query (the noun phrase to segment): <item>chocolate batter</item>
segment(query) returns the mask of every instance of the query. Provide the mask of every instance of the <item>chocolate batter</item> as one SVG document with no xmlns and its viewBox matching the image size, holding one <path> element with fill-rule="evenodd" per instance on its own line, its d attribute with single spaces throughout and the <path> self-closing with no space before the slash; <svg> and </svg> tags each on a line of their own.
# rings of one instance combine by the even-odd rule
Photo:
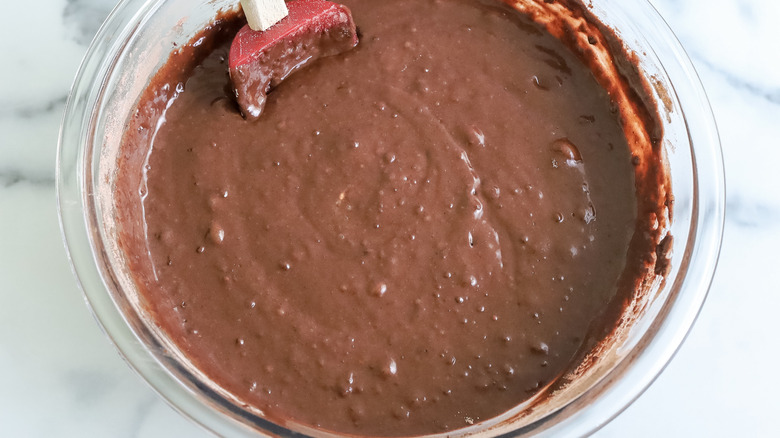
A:
<svg viewBox="0 0 780 438">
<path fill-rule="evenodd" d="M 613 309 L 623 305 L 655 256 L 644 215 L 649 201 L 638 198 L 634 158 L 613 102 L 587 66 L 560 40 L 506 4 L 493 0 L 346 0 L 361 31 L 360 45 L 347 53 L 321 60 L 291 76 L 269 94 L 263 115 L 253 123 L 242 118 L 231 91 L 226 62 L 230 38 L 242 23 L 241 18 L 221 19 L 202 32 L 203 43 L 180 50 L 151 82 L 128 126 L 117 188 L 122 240 L 144 300 L 155 322 L 197 367 L 233 395 L 278 421 L 290 420 L 341 433 L 390 436 L 428 434 L 456 429 L 494 417 L 545 390 L 594 346 L 593 333 L 601 336 L 616 324 Z"/>
</svg>

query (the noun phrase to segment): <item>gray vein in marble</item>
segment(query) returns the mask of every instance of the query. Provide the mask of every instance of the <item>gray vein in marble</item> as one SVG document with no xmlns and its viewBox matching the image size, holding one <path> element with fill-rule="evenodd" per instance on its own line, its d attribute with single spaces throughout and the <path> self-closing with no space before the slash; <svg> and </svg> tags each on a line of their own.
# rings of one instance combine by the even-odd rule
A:
<svg viewBox="0 0 780 438">
<path fill-rule="evenodd" d="M 738 77 L 725 69 L 715 64 L 704 57 L 694 53 L 690 54 L 695 63 L 702 65 L 721 77 L 734 88 L 748 92 L 753 95 L 763 99 L 773 104 L 780 105 L 780 89 L 771 89 L 763 87 Z"/>
<path fill-rule="evenodd" d="M 99 28 L 114 6 L 115 2 L 102 0 L 68 0 L 63 12 L 63 19 L 68 29 L 73 32 L 72 38 L 79 44 L 88 45 L 91 41 Z"/>
<path fill-rule="evenodd" d="M 0 117 L 16 117 L 28 119 L 52 112 L 58 111 L 62 111 L 63 107 L 67 101 L 68 95 L 64 94 L 56 97 L 50 100 L 39 103 L 35 103 L 24 105 L 17 105 L 2 103 L 0 103 Z"/>
<path fill-rule="evenodd" d="M 39 187 L 50 186 L 54 187 L 55 179 L 51 176 L 47 176 L 31 175 L 11 169 L 0 169 L 0 188 L 9 188 L 21 184 L 27 184 Z"/>
<path fill-rule="evenodd" d="M 76 402 L 86 407 L 101 402 L 106 399 L 107 395 L 116 385 L 116 381 L 108 373 L 97 370 L 91 370 L 75 369 L 67 372 L 65 377 L 70 387 L 70 392 L 74 397 Z"/>
<path fill-rule="evenodd" d="M 780 207 L 769 204 L 748 200 L 738 196 L 730 196 L 727 202 L 726 209 L 726 221 L 743 228 L 750 228 L 780 226 Z"/>
<path fill-rule="evenodd" d="M 140 436 L 142 426 L 152 412 L 154 405 L 159 402 L 156 396 L 149 395 L 136 404 L 135 412 L 130 423 L 133 426 L 127 432 L 127 436 L 132 437 Z"/>
</svg>

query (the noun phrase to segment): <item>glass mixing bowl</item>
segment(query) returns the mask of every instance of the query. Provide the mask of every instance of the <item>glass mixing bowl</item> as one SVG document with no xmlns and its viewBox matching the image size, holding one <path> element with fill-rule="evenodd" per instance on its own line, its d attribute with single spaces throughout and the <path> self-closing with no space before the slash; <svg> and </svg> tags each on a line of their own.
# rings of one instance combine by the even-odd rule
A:
<svg viewBox="0 0 780 438">
<path fill-rule="evenodd" d="M 96 318 L 128 363 L 172 406 L 207 429 L 222 436 L 295 435 L 333 436 L 295 423 L 274 424 L 215 385 L 189 363 L 146 316 L 116 241 L 116 225 L 113 218 L 113 183 L 120 140 L 127 117 L 149 79 L 166 60 L 174 44 L 183 45 L 221 10 L 237 7 L 234 1 L 150 0 L 122 0 L 103 24 L 87 53 L 71 89 L 60 133 L 57 167 L 58 208 L 65 242 L 75 274 Z M 688 57 L 663 20 L 647 1 L 591 0 L 589 9 L 605 24 L 615 30 L 625 46 L 637 56 L 642 74 L 653 89 L 664 131 L 664 143 L 675 203 L 669 231 L 674 237 L 670 272 L 664 283 L 656 285 L 642 304 L 644 311 L 635 318 L 622 337 L 601 354 L 598 363 L 559 396 L 524 416 L 523 405 L 493 420 L 462 429 L 449 435 L 549 435 L 582 436 L 593 432 L 620 413 L 651 384 L 679 348 L 703 304 L 716 266 L 723 228 L 725 197 L 723 166 L 716 126 L 705 94 Z"/>
</svg>

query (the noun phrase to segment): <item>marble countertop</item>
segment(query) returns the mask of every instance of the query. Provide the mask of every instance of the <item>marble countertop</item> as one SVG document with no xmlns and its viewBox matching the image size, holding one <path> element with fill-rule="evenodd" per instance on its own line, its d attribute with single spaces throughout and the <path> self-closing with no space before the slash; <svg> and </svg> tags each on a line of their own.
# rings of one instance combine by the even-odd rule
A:
<svg viewBox="0 0 780 438">
<path fill-rule="evenodd" d="M 58 128 L 69 88 L 90 39 L 115 2 L 111 0 L 44 0 L 38 2 L 0 1 L 0 49 L 4 66 L 0 71 L 0 437 L 200 437 L 209 435 L 166 405 L 124 362 L 93 320 L 71 273 L 59 232 L 55 200 L 54 172 Z M 651 387 L 621 415 L 595 435 L 599 437 L 750 436 L 780 437 L 779 401 L 780 379 L 773 377 L 780 359 L 777 336 L 780 331 L 780 290 L 775 279 L 780 229 L 780 130 L 780 52 L 777 48 L 776 18 L 780 16 L 780 2 L 773 0 L 651 0 L 679 37 L 691 57 L 707 90 L 719 127 L 725 159 L 728 186 L 726 227 L 720 263 L 707 301 L 692 332 L 673 361 Z"/>
</svg>

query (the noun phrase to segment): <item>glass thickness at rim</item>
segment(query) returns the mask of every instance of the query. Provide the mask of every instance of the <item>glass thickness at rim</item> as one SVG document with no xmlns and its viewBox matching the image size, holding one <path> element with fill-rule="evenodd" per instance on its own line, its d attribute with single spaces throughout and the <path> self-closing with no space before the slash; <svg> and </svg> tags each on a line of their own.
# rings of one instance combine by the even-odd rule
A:
<svg viewBox="0 0 780 438">
<path fill-rule="evenodd" d="M 693 67 L 676 39 L 652 6 L 644 0 L 629 3 L 613 1 L 593 1 L 593 11 L 601 18 L 615 11 L 616 27 L 628 45 L 636 44 L 660 65 L 671 86 L 667 88 L 682 123 L 677 141 L 667 147 L 689 149 L 690 158 L 683 179 L 690 177 L 691 192 L 686 204 L 679 206 L 691 216 L 684 224 L 686 240 L 676 243 L 675 259 L 679 266 L 678 275 L 669 282 L 670 293 L 659 313 L 621 362 L 597 383 L 563 408 L 539 421 L 507 432 L 512 436 L 543 435 L 581 436 L 591 433 L 616 416 L 648 387 L 676 352 L 694 321 L 706 296 L 718 257 L 723 225 L 725 191 L 722 160 L 717 132 L 708 102 Z M 63 237 L 74 272 L 96 319 L 130 366 L 176 409 L 211 431 L 223 436 L 252 436 L 259 433 L 286 436 L 299 434 L 251 414 L 203 385 L 160 344 L 144 325 L 128 314 L 117 283 L 111 275 L 95 200 L 102 134 L 98 130 L 101 106 L 118 61 L 136 34 L 143 31 L 149 17 L 169 0 L 125 0 L 116 7 L 99 31 L 87 53 L 73 85 L 61 127 L 57 160 L 57 199 Z M 210 1 L 207 6 L 215 11 L 221 6 L 233 5 L 228 1 Z M 310 430 L 303 432 L 326 437 L 331 434 Z M 674 192 L 683 182 L 673 178 Z"/>
</svg>

